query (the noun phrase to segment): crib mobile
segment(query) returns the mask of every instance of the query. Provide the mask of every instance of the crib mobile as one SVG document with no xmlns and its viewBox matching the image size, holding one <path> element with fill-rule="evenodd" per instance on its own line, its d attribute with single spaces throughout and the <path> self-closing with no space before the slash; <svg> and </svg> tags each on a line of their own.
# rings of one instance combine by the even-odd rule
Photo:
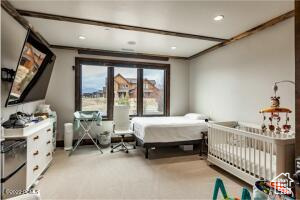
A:
<svg viewBox="0 0 300 200">
<path fill-rule="evenodd" d="M 262 114 L 263 118 L 263 123 L 261 127 L 263 132 L 267 131 L 268 128 L 271 133 L 281 134 L 279 133 L 284 133 L 288 134 L 291 129 L 291 125 L 289 123 L 290 119 L 288 114 L 292 112 L 289 108 L 280 107 L 280 97 L 276 94 L 278 90 L 278 84 L 283 82 L 295 84 L 293 81 L 285 80 L 277 82 L 276 81 L 273 87 L 274 92 L 274 96 L 271 97 L 271 106 L 268 108 L 263 109 L 259 112 Z M 279 123 L 282 119 L 282 117 L 286 117 L 283 119 L 284 123 L 281 128 Z M 269 122 L 268 127 L 267 127 L 265 122 L 267 118 L 268 115 L 268 117 Z"/>
</svg>

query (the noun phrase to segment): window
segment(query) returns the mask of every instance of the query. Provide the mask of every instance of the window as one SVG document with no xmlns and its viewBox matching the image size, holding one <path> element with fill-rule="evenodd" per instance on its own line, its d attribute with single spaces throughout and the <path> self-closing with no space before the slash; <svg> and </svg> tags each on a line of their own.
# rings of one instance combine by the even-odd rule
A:
<svg viewBox="0 0 300 200">
<path fill-rule="evenodd" d="M 146 88 L 147 90 L 149 86 L 145 80 L 143 86 L 144 84 L 144 91 Z"/>
<path fill-rule="evenodd" d="M 164 112 L 164 70 L 150 69 L 144 69 L 143 72 L 144 91 L 143 100 L 143 111 L 144 115 L 162 115 Z"/>
<path fill-rule="evenodd" d="M 130 109 L 129 108 L 130 115 L 137 115 L 137 70 L 136 68 L 116 67 L 114 69 L 114 105 L 128 105 Z"/>
<path fill-rule="evenodd" d="M 93 65 L 82 65 L 82 79 L 81 88 L 82 86 L 81 93 L 81 110 L 86 111 L 98 110 L 102 112 L 104 116 L 107 116 L 107 67 L 103 66 Z"/>
<path fill-rule="evenodd" d="M 170 101 L 169 96 L 170 74 L 169 65 L 165 64 L 151 63 L 147 63 L 128 61 L 106 60 L 90 58 L 76 58 L 75 75 L 75 110 L 100 110 L 103 114 L 105 119 L 112 120 L 113 118 L 113 109 L 114 105 L 128 105 L 130 109 L 130 116 L 164 116 L 169 115 L 169 109 Z"/>
</svg>

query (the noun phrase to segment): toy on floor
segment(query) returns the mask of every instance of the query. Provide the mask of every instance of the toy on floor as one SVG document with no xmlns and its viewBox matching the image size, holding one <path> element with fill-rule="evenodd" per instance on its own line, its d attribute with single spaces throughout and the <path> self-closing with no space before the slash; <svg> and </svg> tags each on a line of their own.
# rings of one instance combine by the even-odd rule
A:
<svg viewBox="0 0 300 200">
<path fill-rule="evenodd" d="M 256 191 L 255 189 L 253 193 L 254 197 L 254 200 L 291 200 L 295 200 L 294 192 L 293 192 L 290 194 L 281 194 L 281 192 L 277 190 L 276 189 L 272 183 L 273 182 L 269 181 L 260 180 L 256 182 L 255 185 Z"/>
<path fill-rule="evenodd" d="M 245 188 L 243 188 L 242 192 L 242 196 L 241 198 L 233 197 L 229 197 L 227 193 L 224 185 L 222 180 L 219 178 L 217 178 L 215 183 L 213 196 L 213 200 L 217 200 L 218 195 L 219 191 L 220 190 L 221 190 L 223 197 L 224 200 L 251 200 L 251 196 L 249 191 Z"/>
</svg>

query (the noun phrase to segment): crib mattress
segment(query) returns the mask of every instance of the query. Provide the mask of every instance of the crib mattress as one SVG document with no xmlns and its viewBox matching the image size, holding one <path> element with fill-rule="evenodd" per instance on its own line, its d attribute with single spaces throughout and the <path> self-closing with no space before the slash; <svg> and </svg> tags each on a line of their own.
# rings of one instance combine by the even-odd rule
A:
<svg viewBox="0 0 300 200">
<path fill-rule="evenodd" d="M 255 149 L 252 147 L 241 147 L 229 144 L 211 144 L 209 151 L 209 154 L 219 158 L 220 159 L 228 163 L 233 164 L 240 167 L 244 170 L 246 170 L 253 173 L 254 174 L 259 176 L 259 166 L 261 166 L 260 169 L 260 174 L 265 176 L 263 177 L 270 177 L 270 173 L 271 167 L 272 165 L 272 176 L 273 178 L 276 172 L 276 155 L 272 155 L 272 158 L 270 154 L 271 153 L 265 153 L 261 150 Z M 264 167 L 262 166 L 266 166 L 266 170 L 267 176 L 264 175 Z"/>
</svg>

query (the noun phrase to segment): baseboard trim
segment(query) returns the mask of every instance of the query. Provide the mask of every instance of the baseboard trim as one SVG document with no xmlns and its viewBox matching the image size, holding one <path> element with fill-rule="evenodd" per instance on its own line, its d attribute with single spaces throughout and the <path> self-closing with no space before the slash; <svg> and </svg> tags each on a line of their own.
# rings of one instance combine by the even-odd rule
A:
<svg viewBox="0 0 300 200">
<path fill-rule="evenodd" d="M 89 139 L 83 139 L 80 144 L 81 145 L 93 145 L 93 142 Z M 124 141 L 127 142 L 134 142 L 135 140 L 133 136 L 128 136 L 124 138 Z M 121 141 L 121 137 L 112 137 L 111 139 L 111 143 L 117 143 Z M 64 141 L 62 140 L 58 140 L 60 141 L 56 141 L 56 147 L 64 147 Z M 76 140 L 73 140 L 73 144 L 74 146 L 77 141 L 77 138 Z"/>
</svg>

